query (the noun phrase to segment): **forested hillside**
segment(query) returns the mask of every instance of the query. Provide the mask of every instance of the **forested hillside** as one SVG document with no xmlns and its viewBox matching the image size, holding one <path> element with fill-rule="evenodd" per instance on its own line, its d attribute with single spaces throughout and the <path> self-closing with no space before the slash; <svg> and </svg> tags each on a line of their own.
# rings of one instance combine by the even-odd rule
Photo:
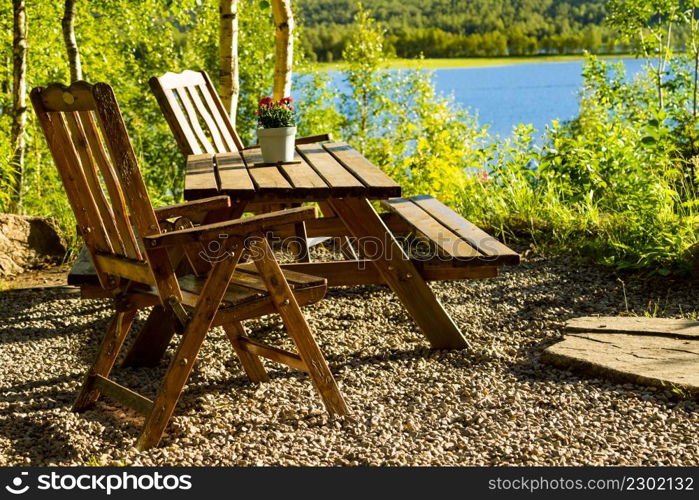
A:
<svg viewBox="0 0 699 500">
<path fill-rule="evenodd" d="M 594 52 L 611 52 L 620 47 L 612 31 L 602 24 L 606 14 L 604 0 L 364 0 L 363 5 L 388 30 L 387 50 L 400 57 L 414 57 L 422 53 L 427 57 L 452 57 L 579 53 L 585 49 Z M 341 58 L 342 49 L 351 32 L 352 19 L 358 8 L 358 0 L 297 0 L 298 13 L 304 26 L 304 44 L 321 62 Z"/>
</svg>

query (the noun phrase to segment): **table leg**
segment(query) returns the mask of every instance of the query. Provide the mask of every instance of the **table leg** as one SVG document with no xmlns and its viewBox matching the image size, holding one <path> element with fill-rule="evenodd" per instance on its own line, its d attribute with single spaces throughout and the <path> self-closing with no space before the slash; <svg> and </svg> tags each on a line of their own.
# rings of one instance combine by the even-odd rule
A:
<svg viewBox="0 0 699 500">
<path fill-rule="evenodd" d="M 296 262 L 310 262 L 310 255 L 305 222 L 302 221 L 294 225 L 296 239 L 293 250 Z M 300 202 L 291 204 L 292 208 L 303 206 Z"/>
<path fill-rule="evenodd" d="M 175 331 L 175 319 L 170 310 L 159 306 L 154 306 L 141 330 L 140 330 L 121 364 L 124 367 L 157 366 L 165 353 Z"/>
<path fill-rule="evenodd" d="M 347 260 L 358 260 L 359 258 L 351 244 L 350 240 L 347 236 L 334 238 L 334 240 L 336 245 Z M 332 217 L 336 215 L 329 202 L 323 201 L 319 201 L 318 204 L 324 217 Z"/>
<path fill-rule="evenodd" d="M 151 311 L 144 325 L 134 340 L 122 363 L 123 367 L 158 366 L 175 332 L 175 318 L 170 310 L 161 306 L 155 306 Z M 236 219 L 243 215 L 246 204 L 243 200 L 243 202 L 232 202 L 231 207 L 207 213 L 202 222 L 204 224 Z M 204 274 L 211 268 L 211 264 L 197 256 L 203 248 L 196 247 L 196 251 L 189 253 L 190 263 L 184 268 L 186 272 L 191 273 L 190 265 L 197 272 Z"/>
<path fill-rule="evenodd" d="M 330 200 L 333 209 L 356 239 L 360 252 L 374 264 L 385 281 L 398 297 L 428 339 L 433 348 L 443 349 L 450 348 L 465 348 L 469 346 L 467 341 L 451 318 L 440 303 L 396 240 L 375 211 L 368 200 L 361 198 L 346 198 Z"/>
</svg>

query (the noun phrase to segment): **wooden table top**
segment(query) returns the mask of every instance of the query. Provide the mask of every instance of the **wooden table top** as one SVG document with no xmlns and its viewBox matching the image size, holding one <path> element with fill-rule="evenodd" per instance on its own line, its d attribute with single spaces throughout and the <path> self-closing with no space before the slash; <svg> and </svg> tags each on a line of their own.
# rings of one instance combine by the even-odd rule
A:
<svg viewBox="0 0 699 500">
<path fill-rule="evenodd" d="M 263 162 L 259 147 L 246 149 L 240 152 L 194 155 L 188 157 L 186 170 L 184 196 L 186 200 L 193 200 L 221 194 L 229 195 L 234 201 L 248 200 L 261 201 L 314 201 L 332 198 L 359 197 L 370 199 L 384 199 L 401 196 L 401 186 L 347 144 L 339 142 L 296 145 L 295 161 L 300 163 L 273 165 L 257 165 Z"/>
</svg>

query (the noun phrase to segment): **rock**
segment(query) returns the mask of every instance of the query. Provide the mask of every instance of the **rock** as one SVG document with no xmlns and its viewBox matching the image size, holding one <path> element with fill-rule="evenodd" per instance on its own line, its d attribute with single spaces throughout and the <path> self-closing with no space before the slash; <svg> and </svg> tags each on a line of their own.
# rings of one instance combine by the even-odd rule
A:
<svg viewBox="0 0 699 500">
<path fill-rule="evenodd" d="M 66 252 L 66 244 L 59 234 L 54 224 L 49 220 L 41 217 L 25 216 L 10 214 L 0 214 L 0 276 L 13 276 L 30 268 L 34 268 L 46 263 L 55 261 L 63 257 Z"/>
</svg>

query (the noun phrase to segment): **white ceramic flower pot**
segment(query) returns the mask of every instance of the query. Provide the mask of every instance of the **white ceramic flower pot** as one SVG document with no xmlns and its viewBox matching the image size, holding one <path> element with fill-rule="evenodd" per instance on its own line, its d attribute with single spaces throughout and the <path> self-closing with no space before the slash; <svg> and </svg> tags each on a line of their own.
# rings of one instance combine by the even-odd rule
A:
<svg viewBox="0 0 699 500">
<path fill-rule="evenodd" d="M 296 127 L 281 127 L 279 128 L 258 128 L 257 132 L 264 163 L 288 162 L 293 161 L 294 157 Z"/>
</svg>

